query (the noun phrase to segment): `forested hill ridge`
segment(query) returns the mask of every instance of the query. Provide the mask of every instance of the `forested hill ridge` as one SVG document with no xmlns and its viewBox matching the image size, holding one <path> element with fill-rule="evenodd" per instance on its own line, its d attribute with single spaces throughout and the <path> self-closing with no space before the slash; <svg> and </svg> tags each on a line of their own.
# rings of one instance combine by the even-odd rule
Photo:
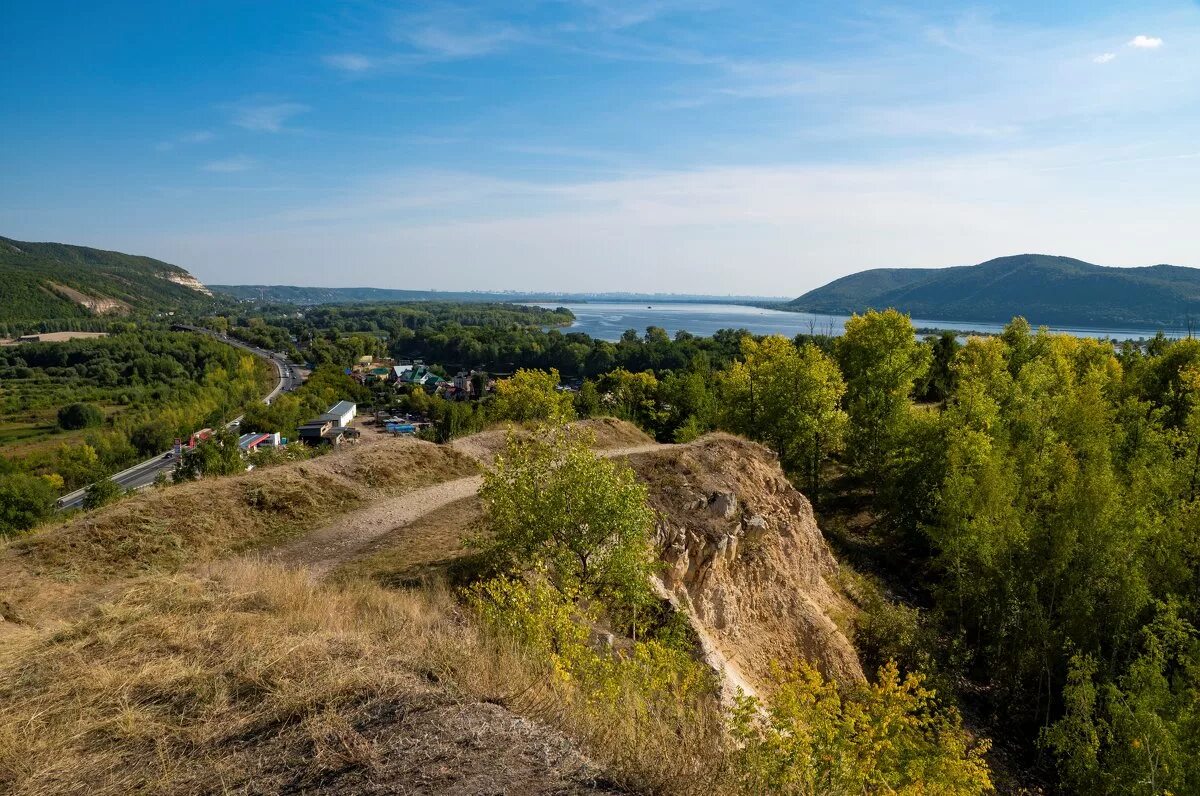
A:
<svg viewBox="0 0 1200 796">
<path fill-rule="evenodd" d="M 789 309 L 815 313 L 848 314 L 873 309 L 895 308 L 917 318 L 945 320 L 1005 322 L 1020 314 L 1036 325 L 1133 326 L 1181 328 L 1200 316 L 1200 269 L 1168 265 L 1123 268 L 1101 266 L 1068 257 L 1034 254 L 1024 254 L 993 259 L 976 265 L 942 268 L 874 269 L 843 277 L 789 302 Z"/>
<path fill-rule="evenodd" d="M 121 315 L 137 310 L 176 310 L 194 307 L 209 300 L 212 293 L 185 269 L 153 258 L 60 243 L 31 243 L 0 237 L 0 283 L 5 287 L 0 293 L 0 325 L 14 326 L 46 320 Z"/>
</svg>

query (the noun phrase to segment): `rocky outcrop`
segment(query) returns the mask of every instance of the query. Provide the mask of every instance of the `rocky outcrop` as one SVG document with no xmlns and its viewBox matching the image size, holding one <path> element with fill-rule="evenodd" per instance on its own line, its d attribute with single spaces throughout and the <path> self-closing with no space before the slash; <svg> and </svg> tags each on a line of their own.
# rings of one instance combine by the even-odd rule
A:
<svg viewBox="0 0 1200 796">
<path fill-rule="evenodd" d="M 108 297 L 89 295 L 67 286 L 49 281 L 50 288 L 61 296 L 80 305 L 89 311 L 97 315 L 116 314 L 123 314 L 129 311 L 129 305 L 122 301 Z"/>
<path fill-rule="evenodd" d="M 185 272 L 179 272 L 169 271 L 159 275 L 171 282 L 188 288 L 209 297 L 213 295 L 209 289 L 197 279 L 189 273 Z"/>
<path fill-rule="evenodd" d="M 740 677 L 756 692 L 771 692 L 772 665 L 804 660 L 816 666 L 825 675 L 843 682 L 862 681 L 863 673 L 855 651 L 832 617 L 849 613 L 849 605 L 831 584 L 839 568 L 817 525 L 809 501 L 788 482 L 772 452 L 761 446 L 729 435 L 711 435 L 692 444 L 631 457 L 631 464 L 650 487 L 651 503 L 658 513 L 657 540 L 664 565 L 660 578 L 663 591 L 692 617 L 708 657 L 729 662 L 733 681 Z"/>
</svg>

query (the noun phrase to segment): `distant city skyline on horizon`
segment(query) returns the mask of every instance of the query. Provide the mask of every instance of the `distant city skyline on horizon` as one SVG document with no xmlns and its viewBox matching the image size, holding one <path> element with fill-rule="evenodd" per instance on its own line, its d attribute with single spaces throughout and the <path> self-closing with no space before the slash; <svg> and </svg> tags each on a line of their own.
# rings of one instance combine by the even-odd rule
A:
<svg viewBox="0 0 1200 796">
<path fill-rule="evenodd" d="M 1184 0 L 1154 0 L 1132 9 L 1118 2 L 909 3 L 853 2 L 835 7 L 799 8 L 793 3 L 708 0 L 532 1 L 520 4 L 261 2 L 248 7 L 221 0 L 196 6 L 132 2 L 113 8 L 26 6 L 9 9 L 8 26 L 21 31 L 0 54 L 0 99 L 11 109 L 0 149 L 0 234 L 15 239 L 66 242 L 144 255 L 181 265 L 206 283 L 328 286 L 576 293 L 701 291 L 711 296 L 793 297 L 850 273 L 870 268 L 963 266 L 1018 252 L 1046 252 L 1106 265 L 1200 264 L 1200 239 L 1188 232 L 1200 212 L 1200 96 L 1200 5 Z"/>
</svg>

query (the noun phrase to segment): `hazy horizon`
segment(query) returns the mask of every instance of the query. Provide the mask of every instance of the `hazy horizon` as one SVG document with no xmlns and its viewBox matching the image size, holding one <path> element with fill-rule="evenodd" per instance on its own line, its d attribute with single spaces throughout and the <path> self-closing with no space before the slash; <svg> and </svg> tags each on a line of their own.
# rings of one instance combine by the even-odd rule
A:
<svg viewBox="0 0 1200 796">
<path fill-rule="evenodd" d="M 11 109 L 0 151 L 0 234 L 20 240 L 49 240 L 142 254 L 181 265 L 206 283 L 573 292 L 661 292 L 794 297 L 848 273 L 876 267 L 948 267 L 1020 252 L 1047 252 L 1112 266 L 1200 264 L 1200 239 L 1186 232 L 1199 212 L 1200 133 L 1200 6 L 1192 2 L 1151 2 L 1131 10 L 1116 2 L 990 5 L 857 3 L 809 10 L 790 3 L 648 0 L 607 3 L 533 1 L 519 4 L 407 4 L 214 3 L 176 8 L 148 2 L 57 11 L 44 5 L 13 8 L 6 22 L 20 32 L 0 54 L 0 99 Z"/>
</svg>

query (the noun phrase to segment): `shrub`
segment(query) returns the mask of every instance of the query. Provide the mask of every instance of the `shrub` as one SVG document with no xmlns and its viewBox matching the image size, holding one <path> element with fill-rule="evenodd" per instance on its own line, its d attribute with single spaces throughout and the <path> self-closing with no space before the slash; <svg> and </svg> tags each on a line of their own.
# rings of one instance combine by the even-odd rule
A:
<svg viewBox="0 0 1200 796">
<path fill-rule="evenodd" d="M 47 517 L 52 512 L 56 493 L 55 487 L 48 479 L 21 473 L 0 475 L 0 537 L 28 530 Z"/>
<path fill-rule="evenodd" d="M 77 402 L 62 407 L 58 410 L 57 417 L 58 426 L 65 430 L 76 430 L 100 425 L 103 421 L 103 413 L 92 404 Z"/>
<path fill-rule="evenodd" d="M 885 793 L 910 794 L 982 794 L 993 790 L 984 756 L 988 742 L 971 742 L 955 710 L 938 708 L 933 692 L 923 688 L 920 675 L 911 674 L 901 679 L 894 664 L 881 668 L 876 683 L 846 692 L 833 681 L 825 681 L 817 670 L 803 664 L 779 673 L 778 690 L 765 706 L 757 698 L 740 697 L 730 725 L 738 747 L 735 766 L 745 792 L 793 795 Z"/>
<path fill-rule="evenodd" d="M 89 510 L 101 507 L 117 500 L 124 494 L 119 484 L 107 478 L 102 478 L 88 487 L 84 495 L 82 503 L 83 508 Z"/>
</svg>

